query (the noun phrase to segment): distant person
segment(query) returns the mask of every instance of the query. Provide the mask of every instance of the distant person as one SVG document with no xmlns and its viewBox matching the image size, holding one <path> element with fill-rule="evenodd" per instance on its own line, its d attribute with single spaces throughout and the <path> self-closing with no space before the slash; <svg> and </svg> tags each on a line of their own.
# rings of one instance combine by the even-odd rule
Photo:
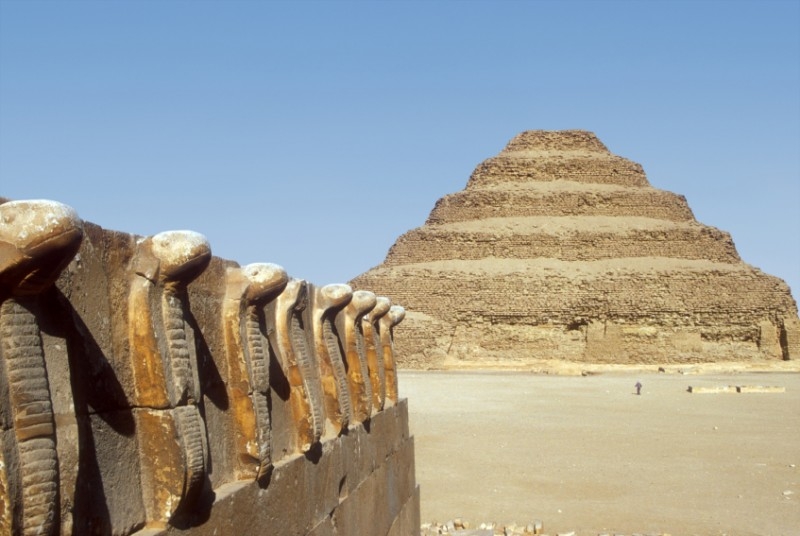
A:
<svg viewBox="0 0 800 536">
<path fill-rule="evenodd" d="M 636 395 L 640 395 L 642 386 L 641 382 L 637 381 L 635 385 L 636 391 Z"/>
</svg>

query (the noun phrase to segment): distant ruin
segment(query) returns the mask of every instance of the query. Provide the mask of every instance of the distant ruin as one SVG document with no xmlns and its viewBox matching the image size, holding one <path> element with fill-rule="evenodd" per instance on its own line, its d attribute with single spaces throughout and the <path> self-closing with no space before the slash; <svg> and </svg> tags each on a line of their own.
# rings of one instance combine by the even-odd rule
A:
<svg viewBox="0 0 800 536">
<path fill-rule="evenodd" d="M 475 169 L 465 189 L 439 199 L 425 224 L 402 235 L 391 248 L 383 264 L 353 279 L 353 288 L 370 288 L 406 305 L 408 326 L 396 339 L 403 366 L 425 368 L 483 366 L 523 366 L 539 358 L 591 363 L 654 364 L 697 362 L 780 360 L 800 358 L 800 324 L 795 303 L 785 282 L 742 262 L 729 234 L 696 221 L 684 197 L 650 187 L 641 165 L 610 153 L 593 133 L 582 131 L 526 131 L 515 137 L 498 156 L 486 160 Z"/>
<path fill-rule="evenodd" d="M 281 266 L 267 263 L 243 266 L 213 256 L 204 236 L 188 231 L 171 231 L 144 238 L 112 231 L 81 221 L 73 209 L 53 201 L 0 201 L 0 536 L 76 535 L 238 534 L 407 536 L 419 533 L 419 491 L 415 481 L 413 438 L 409 437 L 407 403 L 398 397 L 392 329 L 403 319 L 403 308 L 367 291 L 353 292 L 348 285 L 317 286 L 288 276 Z"/>
</svg>

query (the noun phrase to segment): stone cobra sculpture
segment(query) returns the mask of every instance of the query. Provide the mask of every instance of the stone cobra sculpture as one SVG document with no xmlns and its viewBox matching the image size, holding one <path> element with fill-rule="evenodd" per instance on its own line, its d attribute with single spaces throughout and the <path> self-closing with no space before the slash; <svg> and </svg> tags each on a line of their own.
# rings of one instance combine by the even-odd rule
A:
<svg viewBox="0 0 800 536">
<path fill-rule="evenodd" d="M 59 476 L 54 416 L 39 324 L 33 312 L 38 295 L 52 285 L 77 252 L 83 239 L 83 225 L 74 210 L 60 203 L 40 200 L 6 202 L 0 206 L 0 534 L 19 535 L 52 535 L 58 533 Z"/>
<path fill-rule="evenodd" d="M 269 352 L 263 308 L 266 303 L 278 296 L 287 285 L 288 279 L 286 271 L 276 264 L 251 264 L 242 268 L 230 266 L 226 273 L 226 292 L 223 310 L 224 333 L 228 367 L 228 389 L 232 403 L 236 426 L 235 434 L 238 463 L 237 479 L 263 478 L 272 469 L 269 407 L 268 402 L 269 380 Z"/>
<path fill-rule="evenodd" d="M 386 399 L 395 405 L 398 400 L 398 387 L 396 369 L 396 361 L 394 351 L 394 339 L 393 328 L 405 318 L 405 309 L 397 305 L 392 305 L 387 313 L 379 319 L 379 335 L 381 343 L 383 360 L 385 373 Z"/>
<path fill-rule="evenodd" d="M 326 433 L 337 435 L 349 425 L 351 413 L 351 407 L 347 376 L 334 323 L 334 319 L 338 310 L 345 306 L 351 301 L 353 292 L 350 286 L 343 284 L 333 284 L 320 287 L 313 287 L 310 313 L 311 319 L 311 329 L 323 393 L 326 422 Z"/>
<path fill-rule="evenodd" d="M 365 350 L 369 371 L 373 397 L 372 412 L 378 412 L 384 408 L 386 393 L 385 367 L 382 354 L 383 350 L 380 339 L 378 323 L 381 318 L 388 313 L 391 306 L 390 299 L 381 296 L 376 298 L 376 306 L 362 318 L 361 323 L 365 345 Z"/>
<path fill-rule="evenodd" d="M 361 423 L 370 418 L 372 410 L 372 388 L 366 356 L 363 331 L 361 323 L 362 317 L 375 307 L 377 302 L 374 293 L 368 291 L 360 290 L 353 293 L 351 302 L 336 313 L 335 322 L 336 329 L 339 335 L 347 368 L 347 376 L 352 405 L 352 411 L 354 423 Z"/>
<path fill-rule="evenodd" d="M 140 242 L 134 260 L 134 271 L 129 304 L 129 335 L 134 376 L 137 431 L 139 437 L 143 496 L 148 522 L 159 524 L 169 521 L 179 508 L 190 508 L 201 492 L 206 476 L 208 451 L 205 425 L 198 408 L 201 397 L 194 342 L 186 320 L 188 308 L 186 286 L 202 273 L 210 262 L 211 250 L 204 236 L 190 231 L 170 231 L 157 234 Z"/>
<path fill-rule="evenodd" d="M 278 297 L 267 304 L 265 311 L 268 324 L 273 328 L 268 331 L 270 341 L 290 386 L 290 406 L 296 430 L 295 437 L 295 448 L 301 452 L 305 452 L 321 439 L 324 424 L 321 389 L 318 371 L 309 350 L 304 328 L 303 314 L 307 306 L 308 285 L 303 279 L 290 279 L 285 288 Z"/>
</svg>

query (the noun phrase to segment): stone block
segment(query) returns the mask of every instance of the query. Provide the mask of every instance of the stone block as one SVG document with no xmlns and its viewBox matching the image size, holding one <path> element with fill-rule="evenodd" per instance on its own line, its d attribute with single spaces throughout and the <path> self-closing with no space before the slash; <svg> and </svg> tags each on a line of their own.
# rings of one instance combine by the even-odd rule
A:
<svg viewBox="0 0 800 536">
<path fill-rule="evenodd" d="M 736 391 L 739 393 L 785 393 L 786 390 L 785 387 L 777 386 L 749 385 L 742 385 L 740 386 L 736 386 Z"/>
<path fill-rule="evenodd" d="M 418 536 L 420 533 L 420 488 L 417 486 L 412 496 L 406 502 L 392 524 L 387 536 Z"/>
</svg>

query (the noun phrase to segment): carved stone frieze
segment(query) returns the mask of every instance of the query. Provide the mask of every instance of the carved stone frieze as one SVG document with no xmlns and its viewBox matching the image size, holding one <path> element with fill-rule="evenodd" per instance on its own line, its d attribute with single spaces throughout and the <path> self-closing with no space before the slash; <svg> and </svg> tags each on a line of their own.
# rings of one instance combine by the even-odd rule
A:
<svg viewBox="0 0 800 536">
<path fill-rule="evenodd" d="M 353 292 L 352 299 L 348 305 L 339 310 L 335 318 L 335 325 L 340 339 L 347 370 L 348 385 L 351 397 L 353 418 L 356 423 L 364 422 L 370 417 L 372 409 L 372 389 L 366 355 L 363 330 L 361 322 L 364 315 L 374 308 L 377 302 L 374 293 L 362 290 Z"/>
<path fill-rule="evenodd" d="M 385 366 L 383 356 L 383 348 L 380 338 L 378 321 L 390 311 L 391 303 L 387 297 L 379 296 L 373 309 L 361 319 L 361 325 L 365 343 L 365 352 L 368 365 L 373 397 L 372 409 L 373 413 L 384 409 L 386 395 L 386 383 Z"/>
<path fill-rule="evenodd" d="M 310 314 L 313 346 L 322 385 L 326 424 L 326 433 L 337 435 L 348 426 L 351 416 L 350 396 L 346 371 L 335 323 L 335 314 L 352 300 L 352 290 L 348 285 L 334 284 L 320 287 L 312 287 Z"/>
<path fill-rule="evenodd" d="M 308 303 L 308 285 L 303 279 L 290 279 L 285 288 L 277 298 L 268 303 L 265 309 L 267 320 L 272 328 L 269 332 L 269 337 L 290 387 L 290 403 L 293 420 L 296 428 L 295 441 L 297 451 L 306 452 L 322 437 L 324 422 L 322 397 L 318 371 L 308 346 L 308 341 L 305 333 L 304 312 Z"/>
<path fill-rule="evenodd" d="M 71 208 L 56 202 L 35 200 L 31 201 L 16 201 L 0 204 L 0 534 L 32 536 L 57 534 L 59 529 L 58 512 L 59 476 L 54 415 L 39 323 L 34 312 L 37 296 L 50 287 L 77 252 L 83 237 L 82 222 Z"/>
<path fill-rule="evenodd" d="M 379 323 L 379 330 L 385 374 L 386 396 L 386 400 L 396 405 L 398 399 L 398 389 L 396 369 L 396 362 L 394 350 L 394 339 L 393 328 L 405 318 L 405 309 L 397 305 L 392 305 L 387 313 L 380 318 Z"/>
<path fill-rule="evenodd" d="M 210 246 L 203 235 L 188 231 L 169 231 L 149 237 L 140 243 L 134 261 L 134 271 L 129 304 L 129 334 L 136 395 L 137 418 L 144 500 L 149 522 L 162 523 L 170 520 L 179 508 L 189 508 L 201 491 L 206 477 L 207 449 L 205 426 L 198 407 L 201 397 L 194 341 L 186 320 L 188 305 L 186 286 L 204 271 L 211 258 Z"/>
<path fill-rule="evenodd" d="M 226 276 L 226 292 L 223 312 L 228 371 L 228 386 L 236 422 L 235 439 L 239 462 L 238 471 L 239 478 L 260 478 L 266 476 L 272 467 L 268 392 L 269 388 L 269 343 L 265 334 L 267 330 L 263 310 L 266 303 L 277 297 L 286 286 L 288 279 L 285 269 L 274 264 L 251 264 L 241 268 L 228 268 Z"/>
<path fill-rule="evenodd" d="M 204 236 L 190 231 L 170 231 L 143 238 L 82 222 L 71 208 L 51 201 L 11 201 L 0 197 L 0 536 L 47 536 L 88 534 L 149 535 L 269 532 L 307 536 L 328 530 L 364 535 L 407 534 L 406 526 L 418 526 L 419 495 L 413 477 L 413 442 L 408 435 L 407 406 L 401 403 L 381 411 L 388 391 L 391 406 L 395 391 L 385 382 L 395 374 L 390 331 L 395 322 L 387 299 L 343 285 L 316 286 L 289 277 L 281 266 L 260 263 L 243 266 L 213 256 Z"/>
</svg>

